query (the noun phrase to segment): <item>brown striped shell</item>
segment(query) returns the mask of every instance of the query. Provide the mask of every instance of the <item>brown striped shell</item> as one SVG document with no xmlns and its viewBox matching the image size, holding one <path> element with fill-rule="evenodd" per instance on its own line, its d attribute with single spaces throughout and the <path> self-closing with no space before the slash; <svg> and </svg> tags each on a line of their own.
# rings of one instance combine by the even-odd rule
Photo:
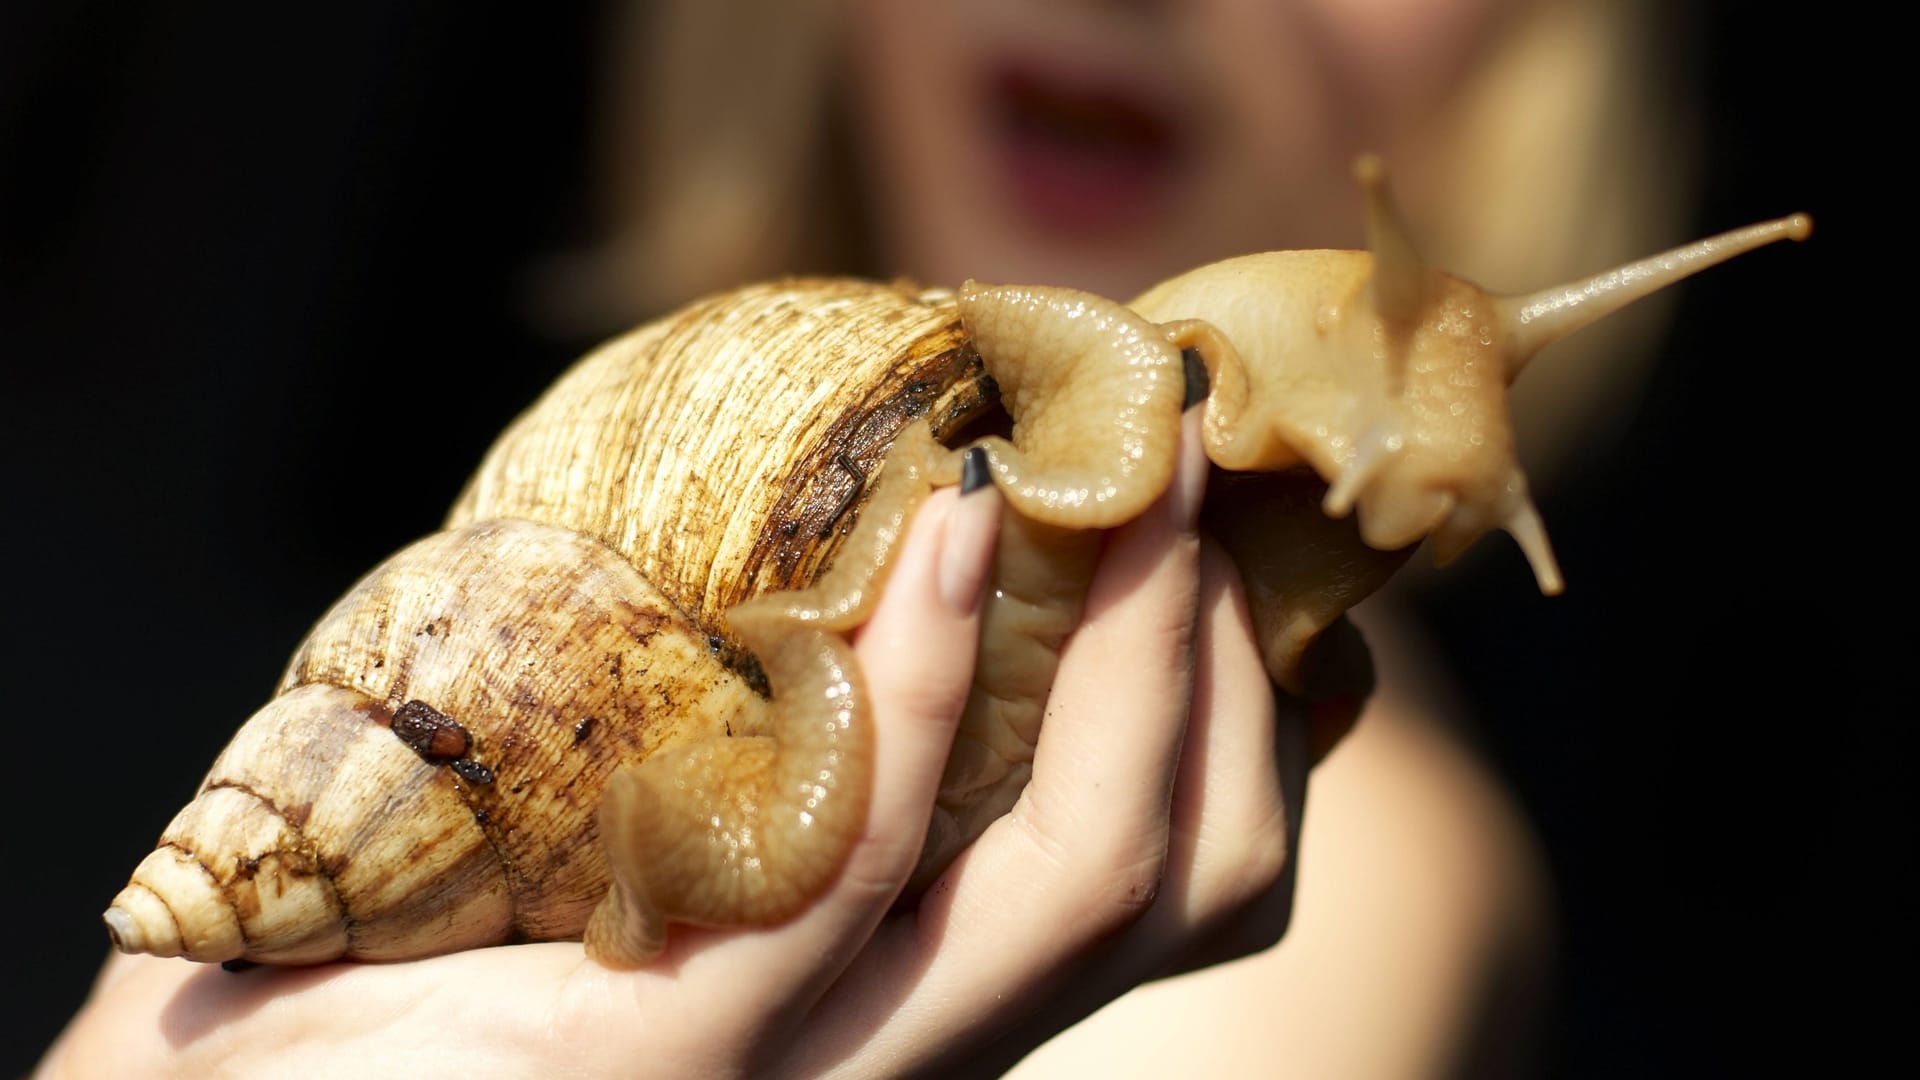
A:
<svg viewBox="0 0 1920 1080">
<path fill-rule="evenodd" d="M 594 817 L 610 774 L 690 736 L 764 731 L 764 677 L 724 617 L 744 598 L 811 580 L 849 526 L 853 501 L 902 426 L 924 416 L 948 432 L 993 403 L 991 387 L 961 328 L 952 295 L 852 281 L 804 280 L 761 285 L 707 301 L 604 346 L 570 371 L 500 439 L 439 532 L 403 550 L 366 576 L 321 619 L 298 649 L 273 700 L 244 727 L 118 899 L 109 923 L 123 948 L 210 961 L 312 962 L 335 958 L 396 959 L 514 940 L 577 937 L 609 884 Z M 417 751 L 389 731 L 411 702 L 426 706 L 465 732 L 468 775 Z"/>
<path fill-rule="evenodd" d="M 1361 168 L 1372 202 L 1373 252 L 1277 252 L 1214 264 L 1160 285 L 1127 306 L 1066 289 L 967 285 L 957 293 L 839 280 L 778 281 L 709 298 L 614 341 L 582 360 L 501 436 L 438 533 L 401 550 L 358 583 L 307 635 L 274 697 L 244 725 L 105 915 L 120 949 L 208 961 L 394 960 L 511 941 L 580 938 L 606 963 L 640 964 L 660 948 L 668 924 L 764 925 L 792 916 L 826 887 L 865 821 L 872 732 L 860 672 L 844 639 L 884 587 L 891 552 L 925 491 L 958 478 L 957 442 L 978 442 L 1008 507 L 984 615 L 977 672 L 914 881 L 921 886 L 1015 799 L 1028 774 L 1058 650 L 1076 624 L 1103 530 L 1139 514 L 1168 484 L 1185 399 L 1204 390 L 1206 451 L 1218 466 L 1204 518 L 1242 570 L 1270 677 L 1285 691 L 1317 701 L 1357 701 L 1371 672 L 1321 657 L 1353 639 L 1341 615 L 1387 578 L 1425 534 L 1445 557 L 1493 527 L 1515 533 L 1547 592 L 1560 580 L 1512 453 L 1504 388 L 1539 346 L 1664 283 L 1775 238 L 1806 235 L 1804 217 L 1753 226 L 1535 297 L 1498 298 L 1420 264 L 1394 227 L 1376 166 Z"/>
</svg>

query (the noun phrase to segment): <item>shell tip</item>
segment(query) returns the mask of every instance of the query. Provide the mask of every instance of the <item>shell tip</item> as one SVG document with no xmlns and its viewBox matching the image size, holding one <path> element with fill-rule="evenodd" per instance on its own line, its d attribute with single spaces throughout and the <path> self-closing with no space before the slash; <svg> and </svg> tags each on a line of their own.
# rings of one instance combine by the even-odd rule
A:
<svg viewBox="0 0 1920 1080">
<path fill-rule="evenodd" d="M 181 956 L 201 962 L 228 960 L 246 951 L 238 918 L 205 866 L 179 848 L 167 845 L 154 851 L 136 867 L 132 880 L 115 896 L 103 918 L 113 941 L 121 951 L 165 957 Z"/>
<path fill-rule="evenodd" d="M 162 956 L 177 956 L 185 953 L 176 920 L 161 898 L 140 883 L 132 883 L 122 890 L 102 916 L 113 946 L 122 953 Z"/>
<path fill-rule="evenodd" d="M 110 906 L 103 915 L 112 945 L 121 952 L 136 953 L 141 951 L 139 930 L 131 916 L 124 910 L 116 906 Z"/>
<path fill-rule="evenodd" d="M 1786 223 L 1786 233 L 1789 238 L 1795 241 L 1805 241 L 1811 237 L 1813 230 L 1813 217 L 1809 214 L 1802 212 L 1788 216 Z"/>
</svg>

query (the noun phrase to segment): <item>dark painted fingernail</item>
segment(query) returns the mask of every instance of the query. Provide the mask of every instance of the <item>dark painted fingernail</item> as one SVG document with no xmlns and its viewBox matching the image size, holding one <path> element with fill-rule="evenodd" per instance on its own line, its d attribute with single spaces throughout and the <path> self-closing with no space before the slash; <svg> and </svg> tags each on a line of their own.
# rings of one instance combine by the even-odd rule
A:
<svg viewBox="0 0 1920 1080">
<path fill-rule="evenodd" d="M 962 494 L 968 494 L 988 486 L 991 480 L 988 464 L 988 456 L 984 447 L 975 446 L 968 449 L 964 455 L 960 489 Z"/>
<path fill-rule="evenodd" d="M 1185 380 L 1185 395 L 1182 408 L 1183 412 L 1205 400 L 1210 390 L 1210 379 L 1199 350 L 1190 347 L 1182 350 L 1182 357 Z"/>
</svg>

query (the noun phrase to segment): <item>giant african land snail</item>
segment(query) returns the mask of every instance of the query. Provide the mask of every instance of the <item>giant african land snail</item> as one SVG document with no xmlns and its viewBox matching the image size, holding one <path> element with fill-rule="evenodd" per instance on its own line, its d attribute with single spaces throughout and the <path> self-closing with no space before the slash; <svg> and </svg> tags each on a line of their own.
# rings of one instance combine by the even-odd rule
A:
<svg viewBox="0 0 1920 1080">
<path fill-rule="evenodd" d="M 1497 298 L 1422 265 L 1394 220 L 1377 163 L 1362 161 L 1372 252 L 1277 252 L 1214 263 L 1157 286 L 1127 306 L 1065 289 L 965 286 L 957 293 L 846 281 L 791 280 L 714 296 L 612 342 L 578 364 L 500 438 L 440 532 L 402 550 L 366 577 L 310 631 L 273 699 L 245 724 L 105 916 L 120 949 L 208 961 L 394 960 L 504 942 L 581 937 L 598 960 L 632 966 L 658 951 L 668 924 L 760 925 L 790 917 L 826 888 L 865 821 L 871 734 L 859 670 L 843 637 L 872 607 L 905 524 L 930 486 L 958 480 L 961 443 L 979 445 L 1009 506 L 982 631 L 980 664 L 915 881 L 921 885 L 1011 803 L 1024 783 L 1058 650 L 1076 623 L 1100 534 L 1140 513 L 1168 484 L 1188 388 L 1206 384 L 1205 445 L 1217 473 L 1204 516 L 1244 574 L 1268 673 L 1281 689 L 1316 701 L 1364 694 L 1366 672 L 1325 670 L 1312 646 L 1430 534 L 1443 561 L 1494 527 L 1517 537 L 1546 593 L 1561 580 L 1513 453 L 1504 391 L 1529 356 L 1552 340 L 1701 267 L 1811 227 L 1804 215 L 1748 227 L 1530 298 Z"/>
</svg>

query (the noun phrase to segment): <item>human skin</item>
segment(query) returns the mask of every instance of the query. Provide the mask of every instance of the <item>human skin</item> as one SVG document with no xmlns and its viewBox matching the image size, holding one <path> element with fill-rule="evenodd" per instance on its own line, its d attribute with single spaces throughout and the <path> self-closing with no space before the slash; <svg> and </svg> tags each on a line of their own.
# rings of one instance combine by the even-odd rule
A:
<svg viewBox="0 0 1920 1080">
<path fill-rule="evenodd" d="M 1292 860 L 1307 766 L 1303 718 L 1274 698 L 1252 640 L 1245 600 L 1230 562 L 1195 526 L 1206 467 L 1189 414 L 1176 483 L 1143 517 L 1112 534 L 1091 590 L 1086 621 L 1065 651 L 1028 791 L 909 911 L 890 908 L 913 863 L 973 664 L 970 650 L 928 649 L 924 643 L 971 640 L 1000 503 L 997 494 L 936 492 L 914 524 L 893 587 L 855 641 L 876 703 L 877 779 L 867 830 L 829 893 L 792 922 L 762 931 L 697 931 L 676 937 L 657 965 L 632 973 L 600 968 L 574 942 L 501 947 L 400 964 L 230 972 L 177 960 L 117 956 L 36 1076 L 409 1075 L 892 1075 L 933 1068 L 994 1075 L 1057 1032 L 1151 976 L 1257 951 L 1281 937 L 1290 914 Z"/>
<path fill-rule="evenodd" d="M 1096 607 L 1064 662 L 1052 718 L 1042 748 L 1111 747 L 1115 730 L 1136 730 L 1112 705 L 1156 701 L 1160 728 L 1187 726 L 1133 765 L 1132 792 L 1174 789 L 1128 831 L 1133 854 L 1094 874 L 1056 860 L 1088 851 L 1086 830 L 1112 827 L 1111 782 L 1088 770 L 1101 754 L 1055 751 L 1056 800 L 1043 785 L 957 865 L 921 912 L 883 917 L 884 873 L 849 900 L 846 879 L 817 910 L 774 932 L 697 935 L 656 971 L 628 978 L 597 971 L 571 946 L 525 946 L 403 965 L 233 976 L 166 961 L 118 960 L 45 1069 L 47 1075 L 252 1071 L 290 1064 L 314 1073 L 417 1061 L 425 1072 L 629 1071 L 641 1059 L 667 1072 L 898 1070 L 964 1063 L 992 1072 L 1147 977 L 1258 951 L 1281 936 L 1290 910 L 1290 871 L 1304 773 L 1294 720 L 1277 711 L 1244 631 L 1244 605 L 1222 561 L 1186 587 L 1177 545 L 1102 572 L 1161 583 L 1137 604 Z M 967 121 L 950 100 L 874 93 L 904 130 L 944 133 L 938 159 L 892 160 L 878 128 L 865 132 L 888 264 L 938 282 L 978 276 L 1089 286 L 1122 298 L 1159 274 L 1260 247 L 1336 245 L 1352 239 L 1339 222 L 1355 208 L 1345 166 L 1355 148 L 1390 145 L 1466 61 L 1493 4 L 1426 5 L 1420 18 L 1403 3 L 1327 4 L 1113 5 L 1135 13 L 1100 31 L 1115 65 L 1160 72 L 1149 89 L 1207 116 L 1187 183 L 1168 202 L 1116 200 L 1123 214 L 1062 235 L 1045 231 L 991 179 L 952 166 L 996 160 L 990 147 L 966 148 Z M 1071 20 L 1073 5 L 982 9 L 969 25 L 943 24 L 932 6 L 878 4 L 861 26 L 883 44 L 863 51 L 907 64 L 934 39 L 964 44 L 971 32 L 1014 34 L 1014 19 Z M 930 672 L 918 685 L 879 685 L 883 786 L 915 776 L 910 764 L 895 772 L 886 731 L 942 731 L 931 686 L 963 674 Z M 1140 664 L 1121 661 L 1169 611 L 1191 611 L 1184 588 L 1200 588 L 1208 612 L 1183 631 L 1212 659 L 1192 673 L 1192 721 L 1174 650 L 1146 648 Z M 873 640 L 905 595 L 895 592 L 859 644 L 869 672 L 905 673 L 915 662 Z M 868 842 L 900 845 L 897 826 L 921 804 L 880 790 Z M 934 610 L 899 616 L 932 641 L 969 631 Z M 458 1017 L 461 1051 L 419 1034 L 437 1016 Z M 925 68 L 880 77 L 929 92 L 967 82 L 928 77 Z M 1117 686 L 1111 673 L 1158 671 L 1159 687 Z M 793 982 L 746 977 L 786 958 Z M 891 25 L 924 35 L 919 52 L 886 35 Z M 1334 969 L 1318 969 L 1288 984 L 1333 986 Z M 1051 40 L 1079 45 L 1076 27 L 1056 25 Z M 882 919 L 864 946 L 848 928 Z M 821 972 L 802 973 L 800 959 L 825 957 Z M 1421 940 L 1454 942 L 1443 925 Z M 1365 86 L 1364 108 L 1344 95 Z M 1159 644 L 1184 632 L 1161 626 Z"/>
<path fill-rule="evenodd" d="M 1197 0 L 1181 3 L 1032 4 L 1019 0 L 874 2 L 855 3 L 847 19 L 852 112 L 870 193 L 880 265 L 932 281 L 987 280 L 1054 282 L 1124 299 L 1163 277 L 1221 258 L 1267 249 L 1357 246 L 1360 205 L 1348 175 L 1354 156 L 1368 149 L 1401 160 L 1518 0 L 1297 0 Z"/>
<path fill-rule="evenodd" d="M 869 185 L 880 266 L 933 281 L 973 277 L 1060 282 L 1123 298 L 1194 264 L 1262 249 L 1354 246 L 1360 209 L 1348 173 L 1355 153 L 1378 149 L 1413 184 L 1423 128 L 1524 2 L 1504 0 L 1195 0 L 1183 3 L 1028 4 L 1018 1 L 879 0 L 857 4 L 848 25 L 856 91 L 849 97 Z M 1298 915 L 1283 946 L 1213 969 L 1144 986 L 1042 1047 L 1017 1076 L 1160 1074 L 1269 1076 L 1280 1063 L 1299 1075 L 1378 1077 L 1441 1075 L 1491 1064 L 1476 1052 L 1522 1060 L 1536 1026 L 1552 928 L 1541 856 L 1513 801 L 1439 719 L 1457 711 L 1446 675 L 1423 661 L 1427 648 L 1376 606 L 1356 618 L 1374 646 L 1383 686 L 1352 735 L 1315 772 L 1301 853 Z M 1470 1049 L 1471 1030 L 1496 1008 L 1498 1038 Z M 1162 125 L 1142 139 L 1140 112 Z M 1513 1001 L 1495 999 L 1499 986 L 1519 987 Z"/>
</svg>

